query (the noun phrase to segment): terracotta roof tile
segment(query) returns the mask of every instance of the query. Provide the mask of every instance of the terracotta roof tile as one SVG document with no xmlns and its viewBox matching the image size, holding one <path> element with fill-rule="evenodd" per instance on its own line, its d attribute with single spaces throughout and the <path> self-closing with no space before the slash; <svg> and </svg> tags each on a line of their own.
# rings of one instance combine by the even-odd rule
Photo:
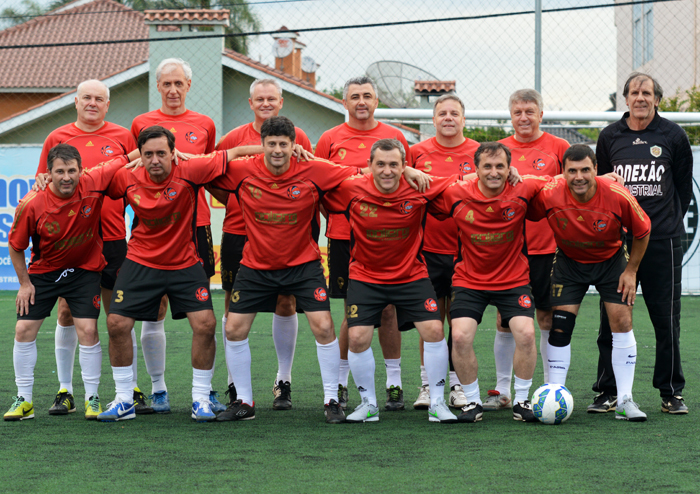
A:
<svg viewBox="0 0 700 494">
<path fill-rule="evenodd" d="M 181 9 L 179 10 L 148 10 L 144 11 L 145 17 L 147 23 L 173 22 L 182 23 L 195 21 L 199 22 L 214 21 L 218 23 L 224 22 L 229 23 L 230 10 L 187 9 Z"/>
<path fill-rule="evenodd" d="M 414 91 L 417 93 L 437 93 L 454 92 L 456 87 L 456 80 L 448 81 L 440 81 L 434 80 L 430 81 L 424 80 L 418 80 L 414 82 Z"/>
</svg>

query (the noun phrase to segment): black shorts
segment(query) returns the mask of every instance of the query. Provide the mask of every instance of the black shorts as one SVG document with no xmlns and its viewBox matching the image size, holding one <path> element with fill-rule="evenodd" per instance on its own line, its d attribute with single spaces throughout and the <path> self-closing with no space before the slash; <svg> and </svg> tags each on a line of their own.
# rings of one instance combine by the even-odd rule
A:
<svg viewBox="0 0 700 494">
<path fill-rule="evenodd" d="M 411 282 L 400 284 L 377 284 L 351 280 L 348 290 L 348 296 L 346 302 L 346 312 L 348 327 L 359 326 L 380 326 L 383 308 L 392 303 L 396 307 L 398 325 L 403 331 L 414 327 L 411 323 L 432 320 L 441 320 L 434 289 L 428 277 Z"/>
<path fill-rule="evenodd" d="M 73 269 L 59 270 L 42 274 L 30 274 L 29 278 L 35 289 L 35 303 L 29 305 L 29 313 L 22 316 L 17 315 L 17 320 L 40 320 L 50 316 L 52 309 L 56 303 L 58 297 L 63 297 L 66 301 L 74 318 L 98 319 L 100 313 L 101 301 L 100 280 L 101 276 L 99 272 L 88 271 L 78 268 Z"/>
<path fill-rule="evenodd" d="M 104 289 L 112 290 L 114 287 L 118 272 L 122 265 L 126 257 L 127 249 L 127 243 L 125 239 L 112 241 L 105 241 L 103 245 L 103 254 L 106 260 L 107 264 L 103 270 L 100 284 Z"/>
<path fill-rule="evenodd" d="M 338 298 L 347 299 L 349 275 L 350 249 L 350 240 L 344 240 L 332 239 L 328 238 L 328 256 L 329 278 L 329 294 L 331 298 Z"/>
<path fill-rule="evenodd" d="M 478 290 L 454 286 L 450 311 L 451 318 L 469 317 L 481 323 L 483 312 L 489 304 L 495 305 L 500 313 L 503 327 L 509 327 L 508 323 L 513 317 L 522 316 L 534 318 L 534 309 L 530 285 L 526 285 L 504 290 Z"/>
<path fill-rule="evenodd" d="M 176 270 L 164 270 L 148 267 L 127 259 L 124 263 L 117 278 L 111 300 L 110 312 L 141 321 L 156 321 L 162 296 L 167 294 L 173 319 L 182 319 L 186 317 L 187 313 L 213 309 L 209 288 L 209 281 L 200 263 L 194 265 L 187 268 Z"/>
<path fill-rule="evenodd" d="M 438 299 L 450 296 L 452 287 L 452 277 L 454 273 L 454 256 L 447 254 L 441 254 L 423 251 L 423 255 L 425 260 L 429 275 L 430 280 L 433 286 Z"/>
<path fill-rule="evenodd" d="M 533 255 L 527 255 L 529 264 L 530 274 L 530 284 L 536 309 L 547 311 L 551 310 L 552 305 L 550 299 L 551 288 L 550 284 L 554 253 L 549 254 Z"/>
<path fill-rule="evenodd" d="M 609 259 L 598 263 L 580 263 L 568 257 L 562 251 L 557 250 L 553 265 L 551 283 L 551 306 L 580 305 L 590 285 L 594 285 L 599 293 L 602 301 L 623 305 L 627 305 L 622 300 L 622 294 L 617 292 L 620 276 L 627 266 L 628 256 L 626 246 L 624 243 L 616 254 Z"/>
<path fill-rule="evenodd" d="M 232 292 L 233 285 L 240 266 L 240 262 L 242 258 L 242 250 L 248 238 L 244 235 L 239 235 L 223 232 L 220 247 L 220 260 L 222 287 L 225 291 Z"/>
<path fill-rule="evenodd" d="M 255 270 L 242 264 L 235 279 L 229 307 L 229 311 L 235 313 L 275 312 L 279 295 L 295 295 L 297 308 L 306 312 L 325 311 L 331 311 L 326 282 L 320 261 L 312 261 L 301 265 L 278 270 Z"/>
<path fill-rule="evenodd" d="M 202 265 L 207 278 L 211 278 L 215 273 L 215 262 L 211 229 L 210 225 L 198 226 L 196 230 L 198 254 L 203 261 Z"/>
</svg>

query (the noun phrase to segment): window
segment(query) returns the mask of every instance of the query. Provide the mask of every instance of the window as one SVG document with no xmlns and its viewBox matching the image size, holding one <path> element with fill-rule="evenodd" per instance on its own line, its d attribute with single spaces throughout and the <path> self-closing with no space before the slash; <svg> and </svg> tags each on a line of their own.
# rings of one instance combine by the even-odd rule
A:
<svg viewBox="0 0 700 494">
<path fill-rule="evenodd" d="M 633 14 L 632 18 L 633 24 L 632 28 L 633 36 L 633 70 L 653 59 L 653 38 L 654 34 L 653 27 L 653 4 L 635 4 L 633 7 Z"/>
</svg>

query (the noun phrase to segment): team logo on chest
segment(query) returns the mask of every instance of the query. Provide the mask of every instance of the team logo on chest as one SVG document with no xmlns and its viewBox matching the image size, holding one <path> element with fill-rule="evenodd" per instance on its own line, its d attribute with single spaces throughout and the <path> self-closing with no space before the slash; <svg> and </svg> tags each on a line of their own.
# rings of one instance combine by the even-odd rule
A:
<svg viewBox="0 0 700 494">
<path fill-rule="evenodd" d="M 538 158 L 533 161 L 532 165 L 534 169 L 540 171 L 545 168 L 546 164 L 544 160 L 540 158 Z"/>
<path fill-rule="evenodd" d="M 521 295 L 518 300 L 518 304 L 522 307 L 526 308 L 530 308 L 532 304 L 531 298 L 527 295 Z"/>
<path fill-rule="evenodd" d="M 402 214 L 408 214 L 413 210 L 413 206 L 411 202 L 409 201 L 404 201 L 400 206 L 400 210 Z"/>
<path fill-rule="evenodd" d="M 301 190 L 299 187 L 295 186 L 290 186 L 287 190 L 287 194 L 290 199 L 294 199 L 295 200 L 300 198 L 301 194 Z"/>
<path fill-rule="evenodd" d="M 81 207 L 80 211 L 80 215 L 84 218 L 88 218 L 91 216 L 92 212 L 92 207 L 88 205 L 85 205 Z"/>
<path fill-rule="evenodd" d="M 515 212 L 513 208 L 507 207 L 502 212 L 502 218 L 507 221 L 511 221 L 515 216 Z"/>
<path fill-rule="evenodd" d="M 430 298 L 425 301 L 424 305 L 426 310 L 430 312 L 436 312 L 438 309 L 437 303 L 434 299 Z"/>
<path fill-rule="evenodd" d="M 108 157 L 114 154 L 114 150 L 108 145 L 101 147 L 101 154 L 107 157 Z"/>
<path fill-rule="evenodd" d="M 202 302 L 208 301 L 209 297 L 209 293 L 208 289 L 204 287 L 200 287 L 196 292 L 195 295 L 198 300 Z"/>
<path fill-rule="evenodd" d="M 593 226 L 594 230 L 598 232 L 602 232 L 606 229 L 607 225 L 607 221 L 600 219 L 602 220 L 597 220 L 593 222 Z"/>
<path fill-rule="evenodd" d="M 175 199 L 177 195 L 177 191 L 172 188 L 169 187 L 165 189 L 164 194 L 165 198 L 170 201 L 174 200 Z"/>
<path fill-rule="evenodd" d="M 185 138 L 189 143 L 193 143 L 194 145 L 198 139 L 198 138 L 194 132 L 188 132 L 185 134 Z"/>
<path fill-rule="evenodd" d="M 459 165 L 460 169 L 461 174 L 468 174 L 472 172 L 472 165 L 467 161 L 464 162 Z"/>
<path fill-rule="evenodd" d="M 662 152 L 662 148 L 659 146 L 653 146 L 650 148 L 650 152 L 652 155 L 653 156 L 657 158 L 661 156 Z"/>
</svg>

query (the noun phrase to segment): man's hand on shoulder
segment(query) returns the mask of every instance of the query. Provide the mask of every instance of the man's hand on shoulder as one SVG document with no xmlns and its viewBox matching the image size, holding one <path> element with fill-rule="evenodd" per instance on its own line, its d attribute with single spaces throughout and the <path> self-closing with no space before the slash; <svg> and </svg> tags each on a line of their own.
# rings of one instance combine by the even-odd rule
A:
<svg viewBox="0 0 700 494">
<path fill-rule="evenodd" d="M 47 186 L 51 181 L 51 176 L 47 173 L 39 173 L 35 178 L 35 182 L 32 186 L 33 191 L 45 190 Z"/>
<path fill-rule="evenodd" d="M 295 144 L 293 154 L 298 160 L 303 160 L 307 161 L 315 159 L 315 154 L 311 153 L 306 150 L 299 144 Z"/>
<path fill-rule="evenodd" d="M 422 193 L 430 188 L 430 182 L 433 180 L 431 176 L 410 166 L 406 166 L 403 174 L 405 179 L 411 187 L 417 190 Z"/>
</svg>

